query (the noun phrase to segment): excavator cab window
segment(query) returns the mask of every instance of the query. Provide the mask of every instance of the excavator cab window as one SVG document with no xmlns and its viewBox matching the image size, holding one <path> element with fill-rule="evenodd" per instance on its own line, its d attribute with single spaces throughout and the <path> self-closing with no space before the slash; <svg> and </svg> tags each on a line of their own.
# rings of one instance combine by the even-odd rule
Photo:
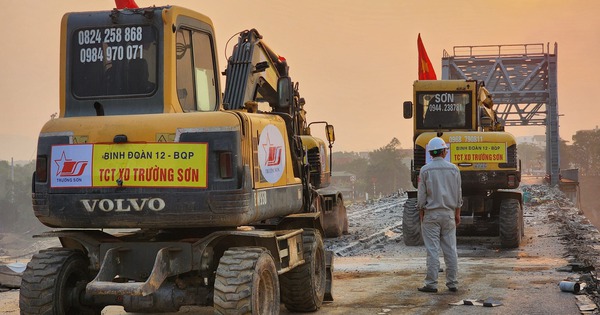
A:
<svg viewBox="0 0 600 315">
<path fill-rule="evenodd" d="M 130 97 L 151 95 L 157 90 L 157 33 L 153 26 L 147 25 L 128 25 L 126 26 L 115 26 L 77 29 L 72 33 L 70 41 L 71 45 L 70 57 L 72 90 L 73 95 L 80 99 L 95 98 L 93 99 L 121 96 Z"/>
<path fill-rule="evenodd" d="M 188 112 L 201 111 L 213 111 L 217 109 L 217 91 L 215 71 L 215 67 L 212 54 L 213 48 L 212 42 L 208 34 L 198 31 L 183 28 L 178 30 L 176 35 L 177 41 L 176 45 L 177 57 L 177 92 L 180 103 L 184 111 Z"/>
<path fill-rule="evenodd" d="M 472 122 L 470 118 L 472 110 L 472 103 L 471 95 L 467 92 L 417 92 L 416 116 L 418 129 L 470 129 Z"/>
</svg>

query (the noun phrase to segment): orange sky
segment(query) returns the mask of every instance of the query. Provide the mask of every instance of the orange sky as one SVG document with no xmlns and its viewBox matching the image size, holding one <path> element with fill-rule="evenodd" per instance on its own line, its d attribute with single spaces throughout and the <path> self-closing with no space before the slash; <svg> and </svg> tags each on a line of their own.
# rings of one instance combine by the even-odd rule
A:
<svg viewBox="0 0 600 315">
<path fill-rule="evenodd" d="M 469 45 L 551 43 L 558 43 L 558 97 L 561 137 L 569 141 L 576 130 L 595 128 L 599 124 L 597 104 L 591 104 L 587 94 L 598 89 L 599 79 L 593 75 L 600 73 L 600 19 L 596 16 L 600 11 L 600 0 L 489 0 L 485 1 L 441 0 L 325 0 L 280 1 L 270 0 L 223 0 L 219 1 L 173 0 L 162 2 L 151 0 L 136 0 L 140 6 L 162 5 L 167 4 L 184 6 L 212 17 L 216 29 L 221 71 L 226 65 L 224 48 L 228 38 L 238 31 L 251 28 L 257 28 L 271 48 L 288 59 L 292 80 L 300 82 L 300 93 L 307 100 L 308 120 L 326 120 L 335 125 L 336 131 L 335 151 L 369 151 L 386 145 L 394 136 L 399 139 L 403 148 L 411 148 L 412 123 L 402 118 L 402 102 L 411 98 L 413 81 L 417 78 L 417 34 L 420 33 L 437 75 L 441 79 L 441 57 L 444 49 L 451 51 L 454 46 Z M 68 11 L 104 10 L 114 8 L 114 0 L 22 0 L 16 1 L 2 0 L 0 15 L 0 37 L 3 41 L 0 57 L 1 66 L 0 89 L 2 114 L 0 118 L 0 160 L 27 160 L 35 158 L 36 140 L 40 128 L 58 109 L 59 31 L 62 14 Z M 518 136 L 545 133 L 545 127 L 508 127 L 507 130 Z"/>
</svg>

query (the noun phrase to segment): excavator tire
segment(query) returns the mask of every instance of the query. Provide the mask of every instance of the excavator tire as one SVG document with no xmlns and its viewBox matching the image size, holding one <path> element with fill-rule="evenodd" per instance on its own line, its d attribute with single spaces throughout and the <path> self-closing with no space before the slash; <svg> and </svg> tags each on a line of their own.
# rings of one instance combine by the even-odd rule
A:
<svg viewBox="0 0 600 315">
<path fill-rule="evenodd" d="M 22 276 L 19 303 L 21 314 L 33 315 L 44 314 L 79 314 L 92 315 L 101 314 L 103 307 L 93 307 L 80 304 L 79 300 L 80 294 L 92 277 L 89 271 L 89 260 L 81 251 L 61 248 L 50 248 L 39 252 L 33 256 Z"/>
<path fill-rule="evenodd" d="M 267 249 L 259 247 L 235 247 L 225 251 L 219 262 L 215 279 L 213 305 L 215 314 L 279 314 L 280 303 L 279 281 L 273 258 Z"/>
<path fill-rule="evenodd" d="M 521 241 L 523 222 L 523 211 L 519 200 L 515 199 L 501 199 L 499 218 L 499 231 L 501 247 L 506 248 L 518 248 Z"/>
<path fill-rule="evenodd" d="M 317 230 L 311 229 L 304 229 L 303 234 L 303 250 L 305 263 L 281 275 L 281 295 L 282 301 L 288 310 L 295 312 L 310 312 L 318 310 L 321 306 L 323 301 L 326 287 L 326 274 L 325 253 L 324 246 L 321 234 Z"/>
<path fill-rule="evenodd" d="M 410 246 L 419 246 L 423 245 L 423 241 L 421 231 L 421 226 L 420 221 L 419 212 L 417 208 L 417 198 L 408 198 L 404 204 L 402 225 L 403 227 L 403 236 L 405 245 Z"/>
</svg>

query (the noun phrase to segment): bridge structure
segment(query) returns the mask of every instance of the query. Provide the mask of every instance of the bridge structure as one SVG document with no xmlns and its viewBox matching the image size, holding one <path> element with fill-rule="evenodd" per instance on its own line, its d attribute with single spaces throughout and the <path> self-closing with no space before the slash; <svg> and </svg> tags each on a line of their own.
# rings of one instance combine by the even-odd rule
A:
<svg viewBox="0 0 600 315">
<path fill-rule="evenodd" d="M 455 46 L 451 53 L 444 50 L 442 61 L 442 79 L 466 79 L 483 81 L 487 89 L 491 92 L 498 117 L 508 126 L 546 126 L 546 173 L 550 175 L 550 184 L 554 186 L 558 183 L 560 170 L 559 143 L 559 120 L 557 94 L 557 56 L 558 46 L 555 42 L 552 53 L 549 44 L 525 44 L 505 45 Z"/>
</svg>

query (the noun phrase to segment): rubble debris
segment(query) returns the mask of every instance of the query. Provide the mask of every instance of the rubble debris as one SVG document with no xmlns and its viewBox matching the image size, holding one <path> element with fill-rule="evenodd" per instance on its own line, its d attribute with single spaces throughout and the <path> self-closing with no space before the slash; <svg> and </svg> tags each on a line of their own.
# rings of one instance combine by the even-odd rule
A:
<svg viewBox="0 0 600 315">
<path fill-rule="evenodd" d="M 571 258 L 568 266 L 561 267 L 560 271 L 584 273 L 580 277 L 580 283 L 586 283 L 580 289 L 580 295 L 576 296 L 581 312 L 595 311 L 600 300 L 600 295 L 598 291 L 598 280 L 594 272 L 600 267 L 600 231 L 584 216 L 582 211 L 573 205 L 572 201 L 557 188 L 544 185 L 531 185 L 521 187 L 530 197 L 528 205 L 535 211 L 546 211 L 548 220 L 559 223 L 563 231 L 559 236 L 566 245 L 567 256 Z"/>
<path fill-rule="evenodd" d="M 581 312 L 588 312 L 593 311 L 597 309 L 597 306 L 588 296 L 584 295 L 579 295 L 577 296 L 576 297 L 576 303 L 579 308 Z"/>
<path fill-rule="evenodd" d="M 14 263 L 0 265 L 0 286 L 11 289 L 15 289 L 20 287 L 22 275 L 26 267 L 26 264 L 18 262 Z"/>
<path fill-rule="evenodd" d="M 335 255 L 339 257 L 358 256 L 362 255 L 373 256 L 379 256 L 385 249 L 385 244 L 398 243 L 402 236 L 402 207 L 406 199 L 406 195 L 394 194 L 379 199 L 366 202 L 352 204 L 347 207 L 349 226 L 349 234 L 341 236 L 337 238 L 329 238 L 325 240 L 325 246 L 327 250 L 333 251 Z"/>
<path fill-rule="evenodd" d="M 477 306 L 490 307 L 494 307 L 502 305 L 502 303 L 498 301 L 491 298 L 488 298 L 484 300 L 478 299 L 464 299 L 460 301 L 448 304 L 458 306 L 460 305 Z"/>
</svg>

